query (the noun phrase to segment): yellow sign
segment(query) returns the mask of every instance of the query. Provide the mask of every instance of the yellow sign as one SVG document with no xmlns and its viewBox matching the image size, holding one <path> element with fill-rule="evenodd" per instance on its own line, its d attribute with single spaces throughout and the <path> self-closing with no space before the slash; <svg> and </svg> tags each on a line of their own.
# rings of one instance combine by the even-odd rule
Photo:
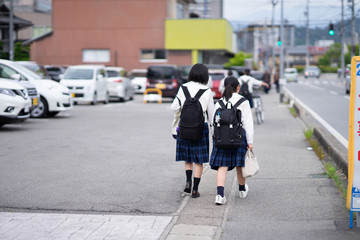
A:
<svg viewBox="0 0 360 240">
<path fill-rule="evenodd" d="M 38 98 L 33 98 L 33 102 L 31 103 L 35 106 L 38 105 Z"/>
</svg>

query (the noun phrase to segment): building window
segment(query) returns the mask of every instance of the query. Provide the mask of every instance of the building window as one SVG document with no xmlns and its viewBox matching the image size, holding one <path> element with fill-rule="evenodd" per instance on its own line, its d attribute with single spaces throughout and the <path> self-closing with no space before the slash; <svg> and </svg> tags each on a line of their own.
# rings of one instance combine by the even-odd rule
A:
<svg viewBox="0 0 360 240">
<path fill-rule="evenodd" d="M 101 62 L 105 63 L 110 62 L 110 50 L 104 49 L 84 49 L 82 52 L 82 61 L 86 63 L 97 63 Z"/>
<path fill-rule="evenodd" d="M 166 50 L 162 49 L 142 49 L 140 53 L 140 60 L 143 61 L 166 61 Z"/>
</svg>

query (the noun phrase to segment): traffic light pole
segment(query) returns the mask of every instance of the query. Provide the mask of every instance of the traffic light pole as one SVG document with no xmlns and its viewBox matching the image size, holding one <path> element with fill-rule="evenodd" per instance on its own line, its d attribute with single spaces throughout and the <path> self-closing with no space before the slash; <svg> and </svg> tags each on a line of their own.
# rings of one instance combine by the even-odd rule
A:
<svg viewBox="0 0 360 240">
<path fill-rule="evenodd" d="M 341 75 L 340 79 L 343 80 L 345 77 L 345 67 L 344 50 L 344 0 L 342 0 L 341 13 Z"/>
<path fill-rule="evenodd" d="M 283 1 L 285 0 L 281 0 L 281 17 L 280 34 L 280 38 L 281 42 L 280 49 L 280 76 L 279 80 L 280 86 L 280 101 L 282 104 L 284 95 L 283 91 L 284 79 L 283 80 L 284 74 L 284 43 L 285 45 L 284 36 L 284 23 L 283 19 L 284 11 Z"/>
<path fill-rule="evenodd" d="M 9 21 L 9 60 L 13 61 L 14 59 L 14 42 L 13 35 L 14 37 L 13 29 L 14 31 L 13 14 L 13 0 L 10 0 L 10 4 Z"/>
<path fill-rule="evenodd" d="M 273 70 L 276 66 L 275 61 L 275 48 L 276 44 L 274 28 L 274 21 L 275 7 L 278 2 L 278 0 L 272 0 L 272 24 L 271 28 L 272 34 L 271 32 L 272 36 L 272 64 Z"/>
<path fill-rule="evenodd" d="M 305 12 L 306 16 L 306 68 L 310 67 L 309 66 L 309 61 L 310 63 L 309 58 L 309 0 L 307 0 L 306 13 Z"/>
</svg>

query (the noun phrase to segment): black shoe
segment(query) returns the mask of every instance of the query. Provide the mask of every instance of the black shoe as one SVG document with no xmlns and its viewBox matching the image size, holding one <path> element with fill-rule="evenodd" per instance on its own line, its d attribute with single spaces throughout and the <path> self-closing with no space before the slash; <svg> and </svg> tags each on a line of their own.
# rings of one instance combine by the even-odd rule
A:
<svg viewBox="0 0 360 240">
<path fill-rule="evenodd" d="M 197 191 L 193 190 L 192 193 L 192 198 L 196 198 L 200 197 L 200 193 Z"/>
<path fill-rule="evenodd" d="M 191 182 L 187 182 L 184 190 L 185 193 L 191 193 L 192 182 L 191 184 Z"/>
</svg>

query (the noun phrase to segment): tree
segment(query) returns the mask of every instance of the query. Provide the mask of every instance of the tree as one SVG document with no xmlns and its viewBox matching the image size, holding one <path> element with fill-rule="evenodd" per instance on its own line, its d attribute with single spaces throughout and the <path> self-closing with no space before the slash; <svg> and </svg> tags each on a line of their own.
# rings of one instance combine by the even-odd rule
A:
<svg viewBox="0 0 360 240">
<path fill-rule="evenodd" d="M 233 58 L 229 59 L 229 62 L 227 63 L 225 63 L 225 67 L 240 66 L 244 66 L 245 64 L 245 59 L 253 57 L 252 56 L 251 54 L 247 54 L 241 51 L 236 54 L 235 55 Z"/>
<path fill-rule="evenodd" d="M 334 44 L 330 46 L 328 50 L 318 61 L 318 65 L 325 66 L 329 66 L 333 64 L 340 66 L 341 47 L 341 44 L 339 43 L 334 43 Z"/>
<path fill-rule="evenodd" d="M 30 47 L 28 46 L 23 47 L 21 42 L 17 42 L 16 44 L 15 42 L 14 55 L 14 60 L 17 61 L 29 61 L 30 57 L 29 58 Z"/>
</svg>

